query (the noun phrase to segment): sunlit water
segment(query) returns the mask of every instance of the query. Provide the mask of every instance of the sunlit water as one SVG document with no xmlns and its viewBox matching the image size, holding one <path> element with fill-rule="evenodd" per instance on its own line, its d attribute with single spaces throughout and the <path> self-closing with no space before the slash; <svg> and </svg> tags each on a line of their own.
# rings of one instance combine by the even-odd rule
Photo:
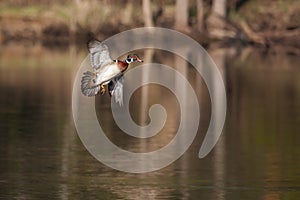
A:
<svg viewBox="0 0 300 200">
<path fill-rule="evenodd" d="M 178 160 L 166 168 L 152 173 L 142 174 L 130 174 L 117 171 L 107 167 L 96 160 L 90 155 L 80 141 L 73 124 L 71 105 L 71 94 L 73 79 L 80 63 L 88 55 L 85 49 L 79 50 L 75 47 L 48 49 L 41 46 L 28 47 L 9 45 L 0 47 L 0 128 L 1 132 L 0 143 L 0 199 L 174 199 L 300 199 L 300 148 L 299 144 L 300 104 L 300 61 L 299 56 L 278 52 L 265 53 L 249 49 L 210 49 L 210 54 L 220 68 L 226 86 L 228 107 L 226 121 L 222 136 L 212 152 L 202 160 L 198 159 L 198 152 L 209 123 L 210 115 L 210 101 L 206 87 L 200 76 L 196 75 L 194 69 L 179 58 L 167 52 L 157 51 L 152 52 L 149 60 L 175 67 L 189 79 L 198 96 L 201 112 L 200 127 L 195 141 L 186 153 Z M 130 105 L 133 120 L 140 125 L 148 122 L 148 108 L 155 103 L 163 104 L 169 114 L 164 130 L 152 138 L 140 140 L 127 135 L 115 126 L 110 110 L 110 99 L 108 95 L 96 97 L 97 116 L 108 138 L 122 148 L 135 152 L 147 152 L 163 147 L 173 138 L 178 126 L 178 103 L 172 93 L 165 88 L 152 85 L 139 90 L 133 95 Z M 147 90 L 145 99 L 143 91 Z M 140 52 L 144 58 L 145 52 Z"/>
</svg>

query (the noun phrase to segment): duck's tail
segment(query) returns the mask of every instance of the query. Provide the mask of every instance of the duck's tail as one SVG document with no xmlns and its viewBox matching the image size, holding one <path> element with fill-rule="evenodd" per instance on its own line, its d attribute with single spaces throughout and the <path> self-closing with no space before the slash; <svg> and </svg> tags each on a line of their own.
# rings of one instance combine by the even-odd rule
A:
<svg viewBox="0 0 300 200">
<path fill-rule="evenodd" d="M 81 82 L 81 89 L 82 93 L 86 96 L 95 96 L 100 91 L 101 87 L 99 84 L 96 84 L 96 73 L 90 72 L 91 71 L 87 71 L 83 73 L 83 76 Z"/>
</svg>

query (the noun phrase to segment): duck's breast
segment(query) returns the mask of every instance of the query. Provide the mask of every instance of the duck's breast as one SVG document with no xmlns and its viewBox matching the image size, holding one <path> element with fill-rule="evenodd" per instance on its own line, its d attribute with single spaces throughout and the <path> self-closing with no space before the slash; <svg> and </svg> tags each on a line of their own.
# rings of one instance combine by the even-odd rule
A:
<svg viewBox="0 0 300 200">
<path fill-rule="evenodd" d="M 98 81 L 96 81 L 102 83 L 107 81 L 113 78 L 121 73 L 121 72 L 117 64 L 116 63 L 112 63 L 102 67 L 97 74 L 98 74 Z"/>
</svg>

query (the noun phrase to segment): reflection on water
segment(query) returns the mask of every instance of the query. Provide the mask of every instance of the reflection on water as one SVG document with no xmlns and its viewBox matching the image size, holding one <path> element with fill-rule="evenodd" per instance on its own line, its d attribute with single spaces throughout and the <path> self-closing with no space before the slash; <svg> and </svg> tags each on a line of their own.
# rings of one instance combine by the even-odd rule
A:
<svg viewBox="0 0 300 200">
<path fill-rule="evenodd" d="M 40 199 L 46 197 L 52 199 L 118 199 L 281 199 L 300 199 L 299 153 L 300 154 L 298 127 L 300 120 L 300 68 L 299 57 L 282 53 L 266 53 L 248 49 L 241 50 L 233 49 L 209 49 L 210 54 L 220 69 L 226 85 L 228 105 L 227 118 L 223 134 L 212 152 L 202 160 L 198 159 L 198 153 L 209 123 L 210 115 L 210 100 L 205 84 L 190 65 L 178 57 L 163 51 L 149 51 L 141 52 L 146 60 L 164 64 L 174 67 L 189 79 L 199 98 L 201 114 L 200 127 L 195 142 L 181 158 L 171 165 L 157 172 L 137 175 L 115 171 L 101 164 L 86 151 L 79 139 L 73 126 L 70 101 L 72 81 L 77 68 L 86 55 L 86 49 L 79 50 L 75 47 L 51 50 L 39 46 L 25 47 L 11 45 L 0 48 L 0 101 L 1 131 L 0 148 L 1 152 L 0 163 L 0 198 L 9 199 Z M 147 112 L 151 104 L 158 103 L 164 105 L 168 113 L 168 119 L 162 132 L 152 138 L 139 140 L 125 135 L 114 125 L 110 109 L 110 100 L 108 96 L 96 97 L 96 109 L 102 113 L 99 120 L 108 136 L 114 143 L 125 149 L 138 152 L 152 151 L 166 145 L 174 136 L 178 127 L 178 103 L 173 94 L 165 88 L 153 85 L 140 88 L 134 95 L 130 103 L 132 118 L 139 124 L 147 123 L 148 117 Z M 147 77 L 146 71 L 143 76 Z"/>
</svg>

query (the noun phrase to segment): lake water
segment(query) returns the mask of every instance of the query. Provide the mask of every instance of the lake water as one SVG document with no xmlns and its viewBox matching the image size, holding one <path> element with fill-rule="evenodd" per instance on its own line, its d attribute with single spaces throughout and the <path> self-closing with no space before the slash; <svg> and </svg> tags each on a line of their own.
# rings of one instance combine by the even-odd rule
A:
<svg viewBox="0 0 300 200">
<path fill-rule="evenodd" d="M 226 87 L 227 103 L 227 114 L 223 132 L 216 146 L 204 159 L 198 159 L 198 153 L 211 116 L 210 100 L 205 83 L 187 63 L 173 55 L 164 51 L 140 52 L 142 57 L 146 57 L 151 61 L 178 68 L 189 80 L 196 93 L 200 103 L 201 113 L 200 125 L 196 139 L 186 153 L 172 164 L 158 171 L 144 174 L 133 174 L 117 171 L 102 164 L 89 154 L 78 137 L 72 117 L 71 100 L 74 77 L 80 64 L 87 55 L 87 50 L 73 46 L 67 47 L 47 48 L 40 45 L 28 46 L 10 44 L 0 47 L 0 128 L 1 132 L 0 143 L 0 199 L 218 199 L 241 200 L 264 199 L 268 200 L 285 199 L 300 199 L 300 137 L 299 133 L 300 115 L 300 57 L 285 51 L 272 49 L 267 52 L 259 49 L 217 48 L 207 50 L 220 69 Z M 178 126 L 178 103 L 172 93 L 165 88 L 150 84 L 135 92 L 130 102 L 131 115 L 134 121 L 139 124 L 147 123 L 148 108 L 155 103 L 161 103 L 166 109 L 168 116 L 165 126 L 161 133 L 149 139 L 139 139 L 130 137 L 117 128 L 112 118 L 109 95 L 97 96 L 96 101 L 97 116 L 108 138 L 117 145 L 124 149 L 135 152 L 147 152 L 163 147 L 173 138 Z"/>
</svg>

